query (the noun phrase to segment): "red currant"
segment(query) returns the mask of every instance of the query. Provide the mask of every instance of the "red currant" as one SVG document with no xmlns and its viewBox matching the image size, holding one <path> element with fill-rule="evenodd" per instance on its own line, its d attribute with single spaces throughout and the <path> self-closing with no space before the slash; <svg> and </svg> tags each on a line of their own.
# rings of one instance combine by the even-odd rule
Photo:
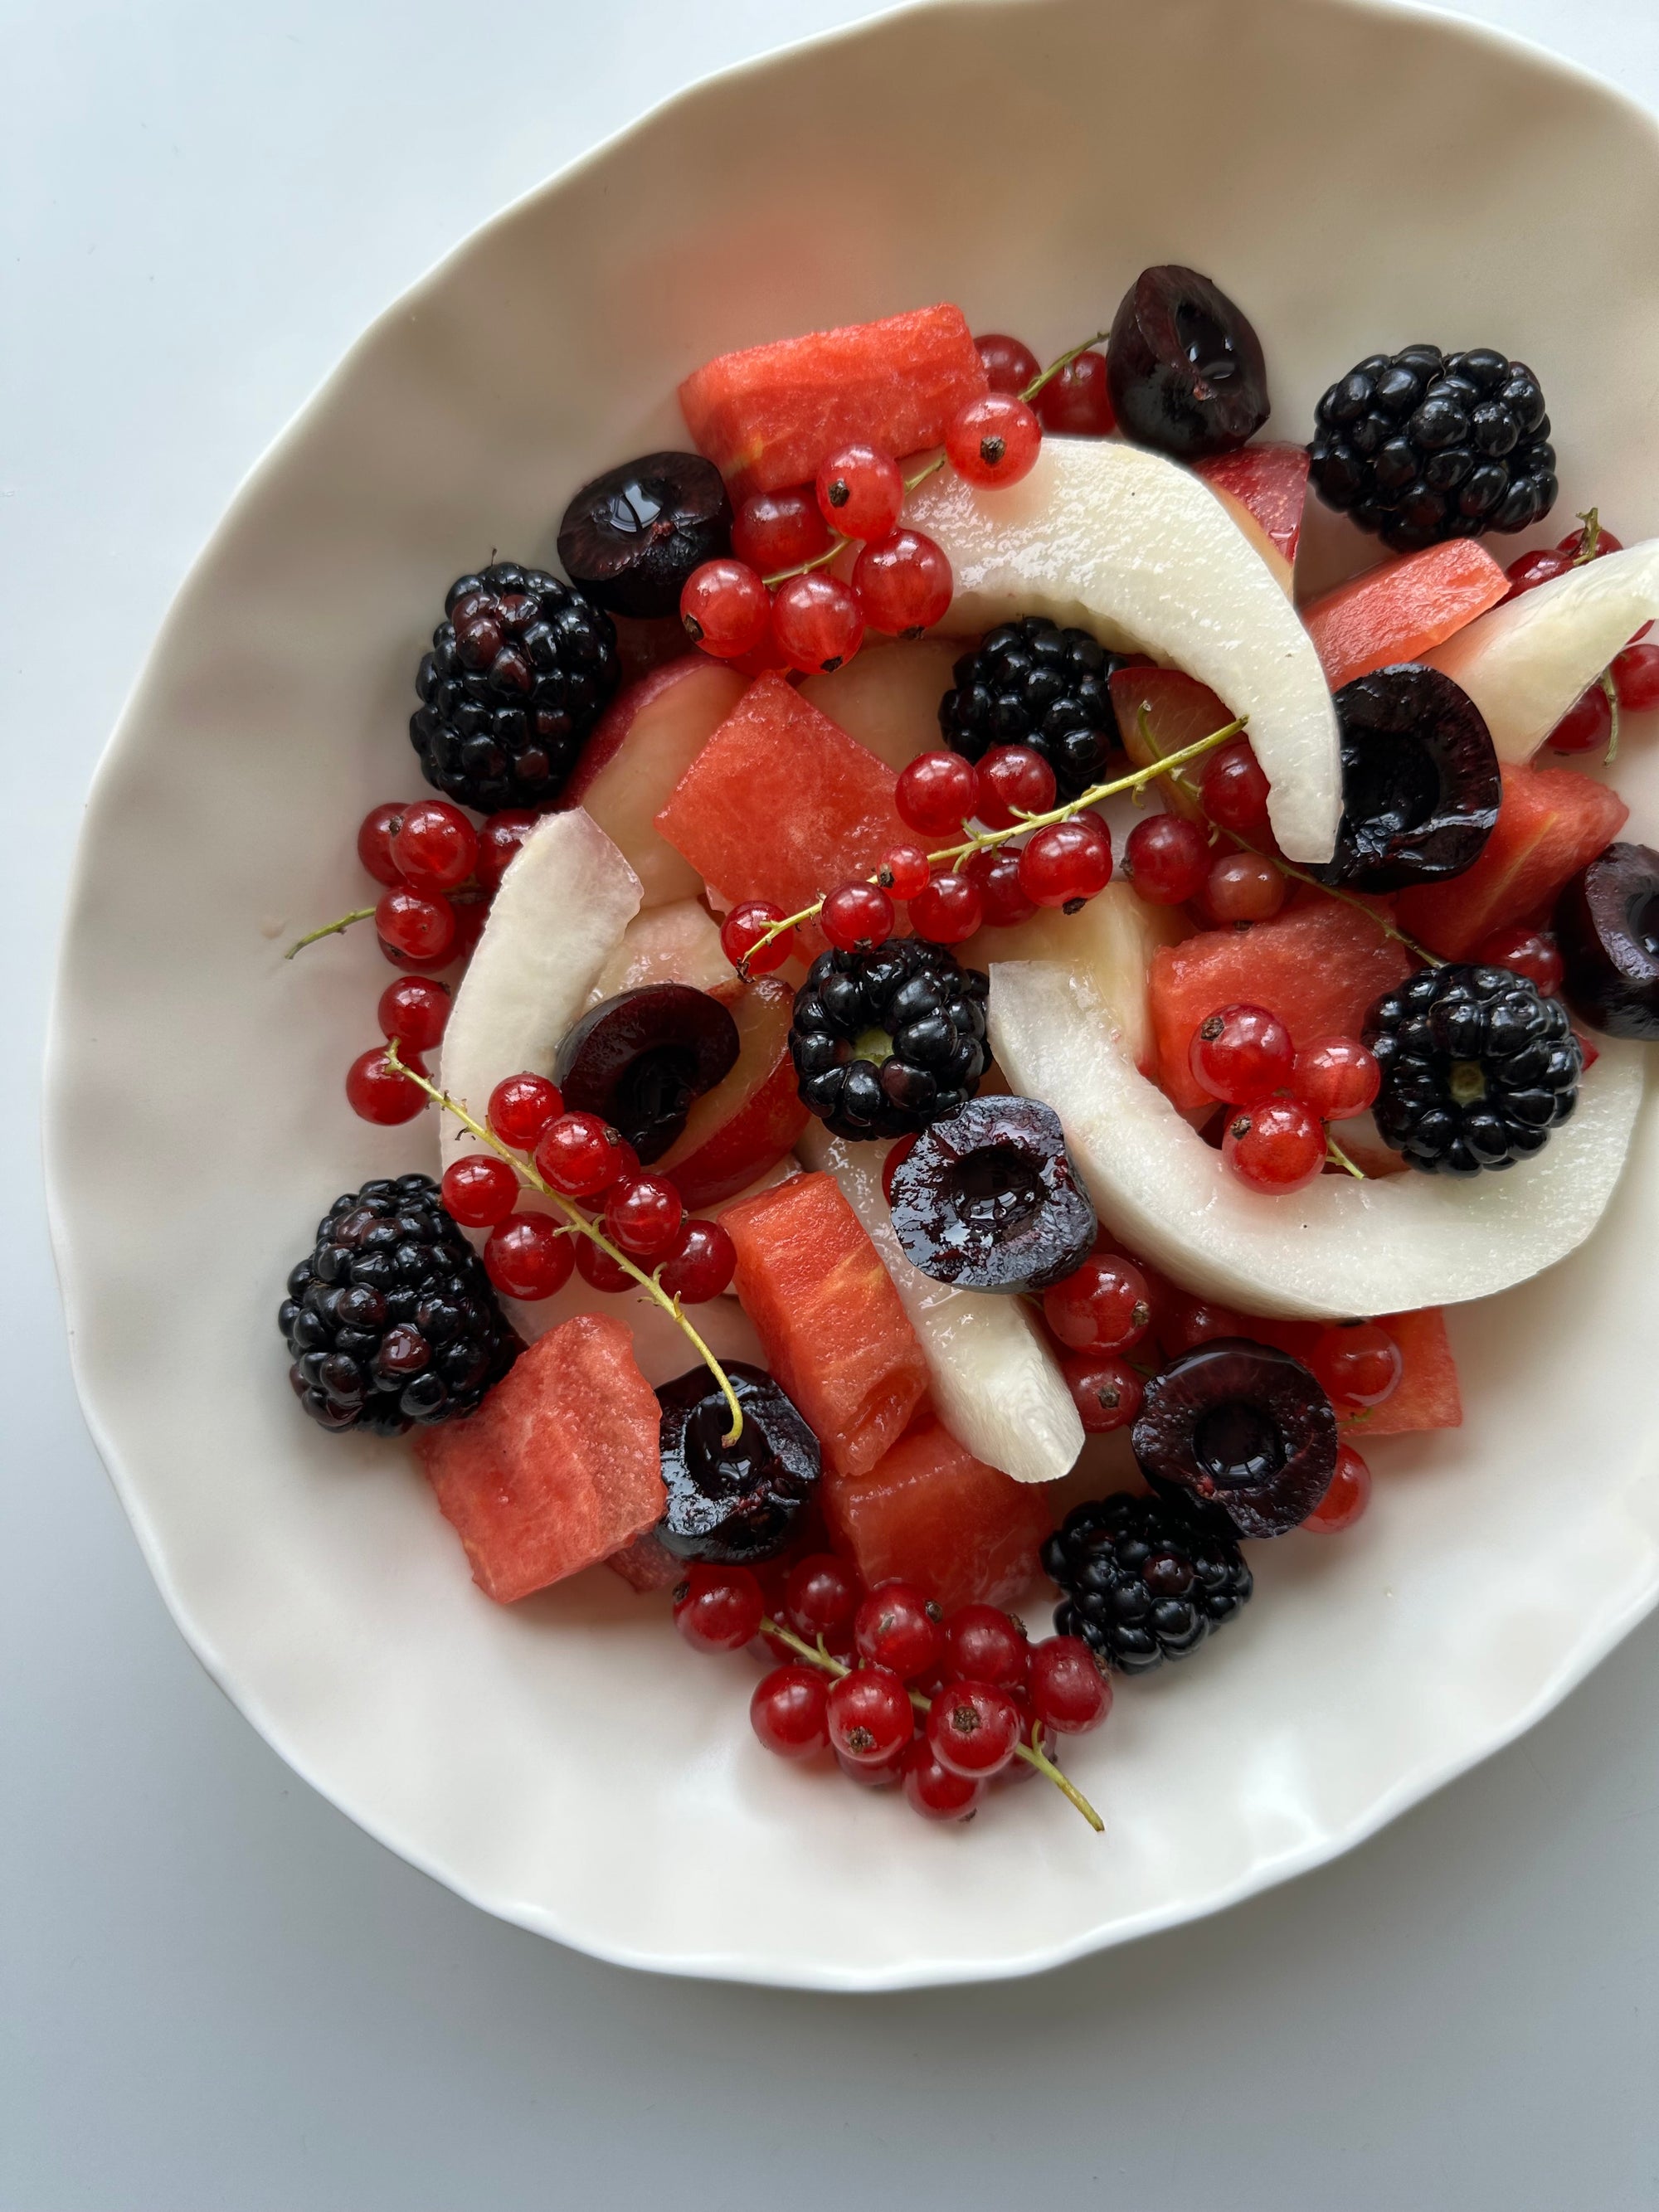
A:
<svg viewBox="0 0 1659 2212">
<path fill-rule="evenodd" d="M 908 1693 L 899 1676 L 884 1668 L 866 1665 L 836 1680 L 829 1689 L 826 1700 L 830 1741 L 839 1754 L 856 1763 L 881 1763 L 896 1755 L 915 1733 L 915 1715 Z"/>
<path fill-rule="evenodd" d="M 1270 1012 L 1261 1006 L 1241 1004 L 1212 1012 L 1193 1034 L 1188 1055 L 1192 1076 L 1209 1096 L 1225 1103 L 1251 1105 L 1290 1083 L 1296 1056 L 1289 1030 Z"/>
<path fill-rule="evenodd" d="M 636 1279 L 604 1247 L 592 1238 L 578 1232 L 575 1237 L 575 1267 L 585 1283 L 604 1295 L 617 1295 L 638 1288 Z"/>
<path fill-rule="evenodd" d="M 820 514 L 813 486 L 800 485 L 774 491 L 753 493 L 739 505 L 732 528 L 732 550 L 737 559 L 763 577 L 799 566 L 827 550 L 831 536 Z"/>
<path fill-rule="evenodd" d="M 1073 912 L 1106 887 L 1112 876 L 1113 860 L 1109 830 L 1098 816 L 1086 812 L 1038 830 L 1024 847 L 1019 863 L 1020 888 L 1039 906 Z"/>
<path fill-rule="evenodd" d="M 1370 1407 L 1386 1401 L 1398 1387 L 1403 1370 L 1403 1356 L 1397 1341 L 1376 1322 L 1359 1322 L 1325 1328 L 1316 1341 L 1308 1364 L 1334 1405 L 1346 1409 Z"/>
<path fill-rule="evenodd" d="M 1219 750 L 1208 759 L 1203 775 L 1201 794 L 1206 813 L 1219 826 L 1244 837 L 1257 838 L 1267 830 L 1269 785 L 1248 739 L 1240 737 Z"/>
<path fill-rule="evenodd" d="M 842 951 L 873 950 L 890 939 L 896 921 L 892 900 L 884 890 L 872 884 L 856 882 L 843 885 L 826 896 L 818 920 L 824 936 L 830 945 Z"/>
<path fill-rule="evenodd" d="M 1215 923 L 1223 926 L 1267 919 L 1279 911 L 1286 897 L 1286 879 L 1270 859 L 1243 851 L 1214 860 L 1205 886 L 1205 899 Z"/>
<path fill-rule="evenodd" d="M 946 1679 L 987 1684 L 1006 1690 L 1019 1688 L 1027 1678 L 1031 1649 L 1023 1626 L 1004 1610 L 988 1604 L 973 1603 L 957 1609 L 945 1623 L 944 1635 Z"/>
<path fill-rule="evenodd" d="M 665 1177 L 644 1175 L 629 1176 L 613 1184 L 606 1200 L 605 1219 L 605 1232 L 620 1249 L 636 1260 L 654 1262 L 675 1250 L 681 1231 L 685 1210 L 678 1189 Z"/>
<path fill-rule="evenodd" d="M 1112 1684 L 1101 1669 L 1089 1644 L 1081 1638 L 1058 1635 L 1036 1644 L 1032 1650 L 1028 1688 L 1033 1712 L 1047 1730 L 1059 1735 L 1086 1733 L 1103 1723 L 1111 1708 Z"/>
<path fill-rule="evenodd" d="M 765 640 L 772 617 L 771 602 L 760 574 L 744 562 L 724 557 L 705 562 L 692 572 L 683 588 L 679 603 L 682 623 L 692 641 L 714 658 L 733 659 L 754 650 Z"/>
<path fill-rule="evenodd" d="M 390 888 L 402 882 L 402 874 L 391 852 L 392 842 L 411 802 L 386 802 L 374 807 L 362 818 L 356 835 L 356 849 L 361 864 L 374 880 Z"/>
<path fill-rule="evenodd" d="M 554 1189 L 572 1199 L 592 1197 L 611 1188 L 625 1170 L 625 1157 L 620 1135 L 599 1116 L 585 1112 L 566 1112 L 550 1124 L 535 1150 L 535 1164 L 540 1174 Z"/>
<path fill-rule="evenodd" d="M 814 489 L 823 520 L 844 537 L 865 542 L 885 538 L 893 530 L 904 501 L 903 476 L 893 459 L 869 444 L 854 443 L 834 451 L 820 465 Z"/>
<path fill-rule="evenodd" d="M 1109 392 L 1105 355 L 1088 350 L 1066 365 L 1042 386 L 1033 403 L 1045 430 L 1058 434 L 1078 436 L 1107 436 L 1117 427 Z"/>
<path fill-rule="evenodd" d="M 480 883 L 492 890 L 498 885 L 523 843 L 541 817 L 529 810 L 504 810 L 487 817 L 478 832 L 477 872 Z"/>
<path fill-rule="evenodd" d="M 910 1133 L 897 1139 L 886 1155 L 882 1171 L 884 1195 L 890 1206 L 894 1176 L 919 1140 L 917 1133 Z"/>
<path fill-rule="evenodd" d="M 1589 526 L 1582 522 L 1580 527 L 1558 541 L 1556 550 L 1568 556 L 1571 563 L 1578 564 L 1585 549 L 1589 532 Z M 1623 550 L 1622 541 L 1611 532 L 1600 525 L 1598 517 L 1593 559 Z"/>
<path fill-rule="evenodd" d="M 908 763 L 898 776 L 895 796 L 896 809 L 908 827 L 922 836 L 959 837 L 965 820 L 974 812 L 978 799 L 977 775 L 971 763 L 953 751 L 939 750 L 921 754 Z"/>
<path fill-rule="evenodd" d="M 1322 1173 L 1327 1154 L 1324 1126 L 1299 1099 L 1270 1098 L 1229 1117 L 1223 1143 L 1223 1154 L 1230 1169 L 1249 1188 L 1265 1194 L 1284 1195 L 1304 1188 Z"/>
<path fill-rule="evenodd" d="M 769 928 L 785 919 L 781 909 L 769 902 L 750 901 L 731 909 L 720 928 L 721 950 L 735 967 L 741 965 L 750 974 L 769 974 L 780 967 L 792 956 L 796 932 L 792 928 L 760 945 Z"/>
<path fill-rule="evenodd" d="M 768 1750 L 787 1759 L 811 1758 L 828 1747 L 826 1677 L 809 1665 L 791 1663 L 777 1668 L 764 1677 L 750 1696 L 750 1714 L 754 1734 Z"/>
<path fill-rule="evenodd" d="M 687 1305 L 702 1304 L 725 1292 L 735 1273 L 736 1249 L 728 1233 L 717 1223 L 693 1220 L 684 1223 L 675 1250 L 661 1267 L 659 1277 L 662 1288 Z"/>
<path fill-rule="evenodd" d="M 1659 645 L 1632 644 L 1620 653 L 1612 663 L 1612 678 L 1621 708 L 1629 713 L 1647 713 L 1659 708 Z"/>
<path fill-rule="evenodd" d="M 741 1650 L 758 1632 L 764 1607 L 760 1586 L 752 1572 L 744 1566 L 716 1565 L 700 1562 L 690 1564 L 685 1578 L 674 1591 L 673 1614 L 676 1627 L 693 1649 L 709 1653 Z"/>
<path fill-rule="evenodd" d="M 909 903 L 909 921 L 915 934 L 924 940 L 944 945 L 964 942 L 978 930 L 983 920 L 982 901 L 978 884 L 968 874 L 948 872 L 933 878 Z"/>
<path fill-rule="evenodd" d="M 1540 549 L 1520 556 L 1508 565 L 1505 573 L 1511 585 L 1505 599 L 1512 599 L 1567 571 L 1573 565 L 1571 556 L 1558 549 Z"/>
<path fill-rule="evenodd" d="M 1557 751 L 1569 754 L 1598 750 L 1605 751 L 1610 743 L 1612 732 L 1611 706 L 1604 687 L 1598 680 L 1586 690 L 1552 730 L 1547 743 Z"/>
<path fill-rule="evenodd" d="M 1024 478 L 1034 465 L 1041 448 L 1042 425 L 1030 406 L 1018 396 L 992 392 L 965 404 L 948 427 L 945 441 L 945 453 L 955 470 L 969 483 L 989 487 L 1010 486 Z"/>
<path fill-rule="evenodd" d="M 1006 1688 L 976 1680 L 949 1683 L 933 1701 L 926 1723 L 927 1741 L 936 1759 L 951 1771 L 973 1780 L 986 1779 L 1005 1767 L 1014 1756 L 1022 1735 L 1022 1716 Z"/>
<path fill-rule="evenodd" d="M 1125 861 L 1139 896 L 1154 904 L 1180 904 L 1198 896 L 1209 874 L 1212 857 L 1206 836 L 1196 823 L 1177 814 L 1152 815 L 1135 824 L 1126 842 Z"/>
<path fill-rule="evenodd" d="M 1297 1050 L 1291 1080 L 1291 1091 L 1322 1121 L 1341 1121 L 1366 1111 L 1375 1102 L 1381 1086 L 1381 1069 L 1375 1057 L 1358 1038 L 1338 1036 L 1318 1039 Z"/>
<path fill-rule="evenodd" d="M 1373 1485 L 1370 1468 L 1360 1454 L 1347 1445 L 1340 1446 L 1333 1477 L 1321 1501 L 1300 1525 L 1310 1533 L 1337 1534 L 1352 1526 L 1362 1516 L 1369 1503 Z"/>
<path fill-rule="evenodd" d="M 456 937 L 456 911 L 442 894 L 421 892 L 405 885 L 386 891 L 376 907 L 374 918 L 377 933 L 386 944 L 420 962 L 441 964 L 452 956 Z"/>
<path fill-rule="evenodd" d="M 784 1599 L 785 1623 L 808 1643 L 823 1635 L 827 1641 L 839 1631 L 850 1630 L 862 1593 L 858 1577 L 848 1564 L 832 1553 L 808 1554 L 797 1562 L 787 1578 Z"/>
<path fill-rule="evenodd" d="M 957 1821 L 973 1817 L 984 1794 L 984 1784 L 952 1772 L 940 1763 L 924 1736 L 918 1736 L 904 1752 L 902 1765 L 902 1786 L 908 1803 L 923 1818 L 939 1821 Z"/>
<path fill-rule="evenodd" d="M 486 1118 L 495 1134 L 509 1147 L 519 1152 L 531 1152 L 563 1110 L 562 1096 L 555 1085 L 539 1075 L 522 1073 L 506 1078 L 494 1087 L 489 1103 Z"/>
<path fill-rule="evenodd" d="M 1060 1361 L 1061 1370 L 1086 1433 L 1104 1434 L 1128 1426 L 1139 1415 L 1144 1394 L 1144 1381 L 1135 1369 L 1121 1358 L 1093 1352 L 1067 1352 Z"/>
<path fill-rule="evenodd" d="M 1006 334 L 995 333 L 977 337 L 975 342 L 992 392 L 1018 397 L 1041 373 L 1041 362 L 1024 343 Z"/>
<path fill-rule="evenodd" d="M 856 654 L 863 640 L 864 619 L 859 599 L 849 585 L 821 570 L 792 577 L 781 586 L 774 601 L 773 632 L 793 667 L 806 673 L 830 673 Z"/>
<path fill-rule="evenodd" d="M 1073 1350 L 1119 1353 L 1132 1348 L 1146 1334 L 1152 1320 L 1149 1286 L 1139 1267 L 1115 1255 L 1097 1253 L 1085 1259 L 1073 1273 L 1043 1292 L 1043 1312 L 1049 1328 L 1061 1343 Z"/>
<path fill-rule="evenodd" d="M 1172 1358 L 1220 1337 L 1248 1336 L 1249 1328 L 1243 1317 L 1234 1310 L 1207 1300 L 1185 1299 L 1174 1305 L 1159 1331 L 1166 1352 Z"/>
<path fill-rule="evenodd" d="M 501 1219 L 492 1228 L 483 1253 L 485 1269 L 495 1288 L 507 1296 L 525 1301 L 538 1301 L 553 1296 L 569 1280 L 575 1261 L 571 1237 L 550 1216 L 538 1213 L 513 1213 Z"/>
<path fill-rule="evenodd" d="M 857 1786 L 869 1790 L 878 1790 L 894 1786 L 902 1780 L 905 1761 L 912 1745 L 908 1742 L 889 1760 L 876 1763 L 854 1761 L 836 1753 L 836 1763 L 841 1773 Z"/>
<path fill-rule="evenodd" d="M 1474 963 L 1510 969 L 1530 980 L 1543 997 L 1559 995 L 1565 978 L 1565 963 L 1555 937 L 1548 932 L 1517 926 L 1491 933 L 1475 950 L 1471 957 Z"/>
<path fill-rule="evenodd" d="M 472 823 L 459 807 L 440 799 L 419 801 L 408 808 L 391 843 L 391 854 L 404 880 L 418 890 L 445 891 L 456 888 L 472 873 L 478 857 L 479 840 Z"/>
<path fill-rule="evenodd" d="M 428 1103 L 424 1095 L 401 1071 L 390 1066 L 384 1045 L 364 1053 L 351 1063 L 345 1078 L 345 1094 L 353 1111 L 364 1120 L 380 1126 L 395 1126 L 413 1120 Z M 404 1063 L 424 1075 L 426 1070 L 417 1056 L 404 1054 Z"/>
<path fill-rule="evenodd" d="M 1038 910 L 1035 902 L 1027 895 L 1020 881 L 1021 848 L 1010 842 L 975 854 L 965 864 L 963 871 L 980 890 L 984 921 L 992 927 L 1013 927 L 1028 920 Z"/>
<path fill-rule="evenodd" d="M 380 996 L 376 1017 L 383 1035 L 410 1051 L 422 1053 L 435 1048 L 441 1040 L 452 1004 L 451 993 L 446 985 L 425 978 L 410 977 L 389 984 Z"/>
<path fill-rule="evenodd" d="M 507 1218 L 517 1201 L 520 1180 L 509 1164 L 492 1153 L 479 1153 L 464 1156 L 447 1168 L 441 1184 L 443 1204 L 456 1221 L 466 1227 L 492 1227 Z"/>
<path fill-rule="evenodd" d="M 870 627 L 886 634 L 914 639 L 942 621 L 951 603 L 955 584 L 948 557 L 932 538 L 909 529 L 902 529 L 865 548 L 855 561 L 851 580 Z"/>
<path fill-rule="evenodd" d="M 927 854 L 918 846 L 905 844 L 890 848 L 883 856 L 877 873 L 881 887 L 899 901 L 908 901 L 925 888 L 931 877 L 931 866 Z"/>
<path fill-rule="evenodd" d="M 885 1668 L 906 1683 L 937 1667 L 945 1646 L 939 1607 L 913 1584 L 895 1578 L 878 1584 L 861 1602 L 854 1622 L 854 1644 L 860 1659 L 869 1667 Z"/>
<path fill-rule="evenodd" d="M 1046 811 L 1055 805 L 1056 784 L 1054 769 L 1040 753 L 1029 746 L 1008 745 L 990 748 L 977 763 L 978 789 L 976 811 L 979 820 L 992 830 L 1012 828 L 1018 818 Z"/>
</svg>

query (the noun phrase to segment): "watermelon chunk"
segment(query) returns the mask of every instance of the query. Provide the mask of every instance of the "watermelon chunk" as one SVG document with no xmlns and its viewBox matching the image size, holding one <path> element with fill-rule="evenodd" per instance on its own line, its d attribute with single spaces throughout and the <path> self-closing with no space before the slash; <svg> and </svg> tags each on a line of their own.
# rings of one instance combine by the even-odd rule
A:
<svg viewBox="0 0 1659 2212">
<path fill-rule="evenodd" d="M 986 392 L 988 380 L 961 310 L 943 304 L 716 356 L 686 379 L 678 390 L 682 410 L 697 450 L 717 464 L 736 501 L 754 491 L 777 489 L 811 479 L 827 454 L 848 442 L 865 441 L 896 459 L 942 441 L 950 422 L 964 403 Z"/>
<path fill-rule="evenodd" d="M 1267 539 L 1287 563 L 1294 564 L 1304 511 L 1310 464 L 1306 447 L 1268 441 L 1194 462 L 1193 470 L 1214 489 L 1231 497 L 1248 512 Z"/>
<path fill-rule="evenodd" d="M 1398 901 L 1399 926 L 1436 953 L 1452 959 L 1466 958 L 1492 932 L 1528 919 L 1552 902 L 1565 883 L 1619 835 L 1630 811 L 1618 793 L 1575 769 L 1512 764 L 1503 767 L 1503 796 L 1495 828 L 1474 865 L 1457 877 L 1409 888 Z"/>
<path fill-rule="evenodd" d="M 738 1250 L 735 1285 L 741 1303 L 756 1325 L 772 1372 L 819 1437 L 828 1466 L 843 1476 L 866 1474 L 901 1436 L 927 1389 L 923 1351 L 878 1252 L 832 1176 L 816 1173 L 798 1176 L 727 1209 L 720 1217 Z"/>
<path fill-rule="evenodd" d="M 509 1603 L 609 1557 L 655 1526 L 664 1512 L 667 1496 L 660 1475 L 659 1403 L 635 1360 L 629 1329 L 615 1319 L 586 1313 L 569 1319 L 529 1346 L 473 1416 L 418 1433 L 415 1448 L 442 1511 L 459 1533 L 478 1586 L 498 1602 Z"/>
<path fill-rule="evenodd" d="M 1297 1045 L 1332 1034 L 1358 1035 L 1370 1006 L 1408 975 L 1413 964 L 1403 949 L 1352 907 L 1322 896 L 1249 928 L 1206 931 L 1154 953 L 1149 977 L 1149 1001 L 1158 1048 L 1158 1079 L 1170 1098 L 1184 1113 L 1214 1103 L 1192 1076 L 1188 1057 L 1193 1034 L 1209 1014 L 1236 1002 L 1264 1006 L 1284 1021 Z"/>
<path fill-rule="evenodd" d="M 915 1583 L 946 1613 L 969 1602 L 1006 1603 L 1028 1587 L 1038 1572 L 1038 1549 L 1054 1526 L 1054 1513 L 1042 1486 L 1020 1484 L 975 1457 L 929 1412 L 875 1465 L 859 1476 L 826 1475 L 821 1496 L 832 1541 L 851 1556 L 867 1587 L 893 1577 Z"/>
<path fill-rule="evenodd" d="M 775 673 L 756 678 L 680 780 L 655 819 L 658 830 L 707 881 L 733 900 L 767 899 L 793 914 L 841 883 L 872 875 L 887 849 L 910 838 L 895 807 L 896 774 Z M 823 944 L 816 928 L 802 932 L 810 950 Z"/>
<path fill-rule="evenodd" d="M 1333 690 L 1371 671 L 1394 664 L 1417 660 L 1505 597 L 1510 580 L 1489 552 L 1470 539 L 1455 539 L 1376 566 L 1304 606 L 1302 615 Z"/>
</svg>

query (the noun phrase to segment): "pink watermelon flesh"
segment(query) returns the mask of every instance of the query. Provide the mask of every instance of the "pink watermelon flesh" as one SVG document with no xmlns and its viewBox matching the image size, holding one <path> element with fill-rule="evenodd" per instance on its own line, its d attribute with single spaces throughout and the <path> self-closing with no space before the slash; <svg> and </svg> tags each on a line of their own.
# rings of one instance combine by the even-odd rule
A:
<svg viewBox="0 0 1659 2212">
<path fill-rule="evenodd" d="M 419 1433 L 415 1448 L 443 1512 L 459 1532 L 480 1589 L 500 1603 L 511 1602 L 616 1553 L 656 1525 L 667 1498 L 659 1470 L 659 1406 L 635 1360 L 629 1331 L 617 1320 L 590 1314 L 574 1316 L 529 1346 L 473 1416 Z"/>
<path fill-rule="evenodd" d="M 734 499 L 811 480 L 830 452 L 848 442 L 864 441 L 896 459 L 942 441 L 950 422 L 963 404 L 988 390 L 988 377 L 960 309 L 944 304 L 717 356 L 685 380 L 678 395 L 696 448 L 719 465 Z"/>
</svg>

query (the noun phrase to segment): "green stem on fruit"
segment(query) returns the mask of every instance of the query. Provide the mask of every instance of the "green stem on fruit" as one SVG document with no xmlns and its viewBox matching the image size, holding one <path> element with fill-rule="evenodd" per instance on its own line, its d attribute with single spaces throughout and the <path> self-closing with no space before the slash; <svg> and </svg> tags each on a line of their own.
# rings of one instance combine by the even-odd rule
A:
<svg viewBox="0 0 1659 2212">
<path fill-rule="evenodd" d="M 1029 1747 L 1022 1743 L 1016 1747 L 1015 1755 L 1040 1771 L 1070 1801 L 1097 1833 L 1104 1832 L 1104 1823 L 1091 1804 L 1042 1750 L 1047 1735 L 1040 1721 L 1032 1727 L 1033 1743 Z M 840 1680 L 854 1670 L 829 1653 L 821 1635 L 815 1647 L 768 1615 L 762 1618 L 761 1632 L 780 1642 L 807 1662 Z M 924 1716 L 931 1710 L 931 1700 L 913 1688 L 908 1692 L 914 1709 Z"/>
<path fill-rule="evenodd" d="M 1576 517 L 1584 526 L 1579 547 L 1574 555 L 1571 565 L 1574 567 L 1584 564 L 1596 558 L 1599 549 L 1601 532 L 1598 508 L 1593 505 L 1590 509 L 1579 513 Z"/>
<path fill-rule="evenodd" d="M 618 1248 L 562 1194 L 553 1188 L 530 1161 L 511 1149 L 453 1097 L 401 1060 L 396 1039 L 386 1045 L 386 1060 L 442 1109 L 454 1115 L 475 1138 L 509 1164 L 525 1185 L 554 1204 L 567 1217 L 562 1232 L 583 1234 L 637 1282 L 680 1328 L 719 1384 L 732 1414 L 732 1426 L 720 1441 L 728 1449 L 738 1441 L 744 1428 L 743 1411 L 727 1375 L 696 1328 L 686 1319 L 679 1298 L 664 1290 L 653 1273 L 647 1274 Z"/>
<path fill-rule="evenodd" d="M 327 925 L 317 928 L 302 936 L 289 947 L 283 957 L 285 960 L 292 960 L 301 950 L 327 937 L 340 933 L 354 924 L 374 916 L 376 908 L 373 906 L 348 913 Z"/>
<path fill-rule="evenodd" d="M 1060 355 L 1027 385 L 1019 396 L 1029 405 L 1045 386 L 1074 361 L 1095 346 L 1108 341 L 1110 334 L 1109 329 L 1098 332 Z"/>
<path fill-rule="evenodd" d="M 1603 757 L 1603 764 L 1611 766 L 1618 757 L 1620 732 L 1620 709 L 1616 684 L 1610 667 L 1603 671 L 1598 680 L 1608 702 L 1610 713 L 1610 726 L 1608 744 Z"/>
<path fill-rule="evenodd" d="M 844 536 L 836 535 L 829 545 L 818 554 L 804 562 L 763 578 L 765 587 L 769 591 L 794 577 L 813 572 L 833 562 L 842 552 L 859 542 Z M 945 455 L 942 448 L 912 474 L 903 478 L 903 489 L 907 495 L 945 465 Z"/>
<path fill-rule="evenodd" d="M 1328 1161 L 1339 1166 L 1357 1180 L 1369 1180 L 1364 1170 L 1357 1164 L 1330 1134 L 1328 1127 L 1326 1137 L 1326 1155 Z"/>
</svg>

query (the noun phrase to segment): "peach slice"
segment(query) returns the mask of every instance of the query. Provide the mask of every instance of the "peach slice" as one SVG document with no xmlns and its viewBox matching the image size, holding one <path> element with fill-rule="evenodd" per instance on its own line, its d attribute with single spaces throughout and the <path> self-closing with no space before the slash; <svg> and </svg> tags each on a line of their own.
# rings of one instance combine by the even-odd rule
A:
<svg viewBox="0 0 1659 2212">
<path fill-rule="evenodd" d="M 736 1064 L 720 1083 L 694 1103 L 684 1132 L 655 1167 L 676 1184 L 688 1209 L 712 1206 L 742 1194 L 791 1152 L 811 1117 L 800 1100 L 788 1042 L 794 995 L 793 988 L 775 977 L 765 977 L 744 986 L 730 978 L 715 994 L 729 1008 L 738 1026 L 740 1048 Z"/>
<path fill-rule="evenodd" d="M 617 948 L 590 993 L 583 1012 L 625 990 L 658 982 L 680 982 L 707 992 L 732 981 L 732 969 L 720 945 L 719 927 L 699 901 L 690 898 L 647 908 L 629 923 Z"/>
<path fill-rule="evenodd" d="M 802 696 L 897 773 L 919 754 L 943 744 L 939 720 L 939 702 L 953 684 L 953 666 L 962 650 L 959 641 L 927 638 L 866 647 L 838 671 L 809 678 L 800 687 Z"/>
</svg>

